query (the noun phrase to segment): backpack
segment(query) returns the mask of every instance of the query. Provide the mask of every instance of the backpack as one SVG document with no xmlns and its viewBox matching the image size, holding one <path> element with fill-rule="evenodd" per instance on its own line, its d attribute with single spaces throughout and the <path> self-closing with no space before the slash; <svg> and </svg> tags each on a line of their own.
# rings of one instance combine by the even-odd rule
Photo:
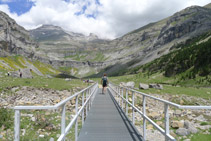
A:
<svg viewBox="0 0 211 141">
<path fill-rule="evenodd" d="M 107 85 L 107 77 L 103 77 L 102 79 L 103 81 L 103 85 Z"/>
</svg>

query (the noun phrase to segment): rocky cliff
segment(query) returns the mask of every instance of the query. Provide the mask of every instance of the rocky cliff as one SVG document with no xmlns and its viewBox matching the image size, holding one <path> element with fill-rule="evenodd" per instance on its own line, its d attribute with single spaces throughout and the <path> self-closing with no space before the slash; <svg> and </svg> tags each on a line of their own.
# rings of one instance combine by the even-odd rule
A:
<svg viewBox="0 0 211 141">
<path fill-rule="evenodd" d="M 22 27 L 20 26 L 12 19 L 7 15 L 4 13 L 0 11 L 0 56 L 7 56 L 13 54 L 17 54 L 22 55 L 26 57 L 33 57 L 33 55 L 37 46 L 35 42 L 31 39 L 29 32 Z"/>
</svg>

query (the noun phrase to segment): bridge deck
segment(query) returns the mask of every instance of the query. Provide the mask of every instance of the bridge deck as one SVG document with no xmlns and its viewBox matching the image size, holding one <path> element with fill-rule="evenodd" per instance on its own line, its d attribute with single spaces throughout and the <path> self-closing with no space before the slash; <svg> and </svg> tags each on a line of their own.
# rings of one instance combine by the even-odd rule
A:
<svg viewBox="0 0 211 141">
<path fill-rule="evenodd" d="M 88 116 L 80 132 L 78 139 L 80 141 L 132 141 L 138 141 L 142 140 L 141 136 L 140 135 L 131 123 L 117 104 L 114 99 L 111 95 L 107 90 L 106 94 L 102 94 L 102 89 L 98 89 L 98 93 L 97 93 L 90 111 L 89 110 Z"/>
</svg>

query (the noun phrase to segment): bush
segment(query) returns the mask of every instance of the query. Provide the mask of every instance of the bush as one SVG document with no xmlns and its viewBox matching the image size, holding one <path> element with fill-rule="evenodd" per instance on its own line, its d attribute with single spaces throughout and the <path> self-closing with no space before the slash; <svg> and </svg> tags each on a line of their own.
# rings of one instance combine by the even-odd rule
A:
<svg viewBox="0 0 211 141">
<path fill-rule="evenodd" d="M 7 129 L 11 127 L 13 123 L 12 112 L 12 111 L 5 108 L 0 108 L 0 116 L 1 114 L 0 119 L 0 127 L 4 126 L 5 129 Z"/>
</svg>

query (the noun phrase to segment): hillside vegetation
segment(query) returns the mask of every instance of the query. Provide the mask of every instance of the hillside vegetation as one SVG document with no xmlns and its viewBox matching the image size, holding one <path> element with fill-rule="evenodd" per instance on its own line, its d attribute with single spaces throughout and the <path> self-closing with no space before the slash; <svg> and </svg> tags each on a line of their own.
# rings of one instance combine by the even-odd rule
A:
<svg viewBox="0 0 211 141">
<path fill-rule="evenodd" d="M 0 57 L 0 72 L 16 71 L 20 69 L 29 68 L 33 68 L 37 69 L 44 75 L 45 75 L 49 74 L 54 75 L 59 73 L 60 72 L 51 66 L 47 64 L 42 63 L 38 61 L 32 61 L 22 56 L 18 55 L 14 56 L 10 56 L 4 57 Z"/>
<path fill-rule="evenodd" d="M 135 74 L 142 73 L 149 76 L 154 74 L 159 73 L 163 74 L 164 77 L 171 77 L 177 80 L 176 84 L 177 83 L 180 83 L 184 81 L 194 80 L 197 84 L 204 83 L 204 81 L 206 81 L 204 85 L 208 85 L 208 87 L 211 83 L 211 76 L 210 78 L 211 70 L 211 33 L 206 34 L 188 41 L 187 40 L 185 44 L 178 45 L 171 48 L 173 51 L 153 61 L 142 66 L 138 66 L 134 68 L 128 70 L 124 70 L 117 75 L 130 74 Z"/>
</svg>

